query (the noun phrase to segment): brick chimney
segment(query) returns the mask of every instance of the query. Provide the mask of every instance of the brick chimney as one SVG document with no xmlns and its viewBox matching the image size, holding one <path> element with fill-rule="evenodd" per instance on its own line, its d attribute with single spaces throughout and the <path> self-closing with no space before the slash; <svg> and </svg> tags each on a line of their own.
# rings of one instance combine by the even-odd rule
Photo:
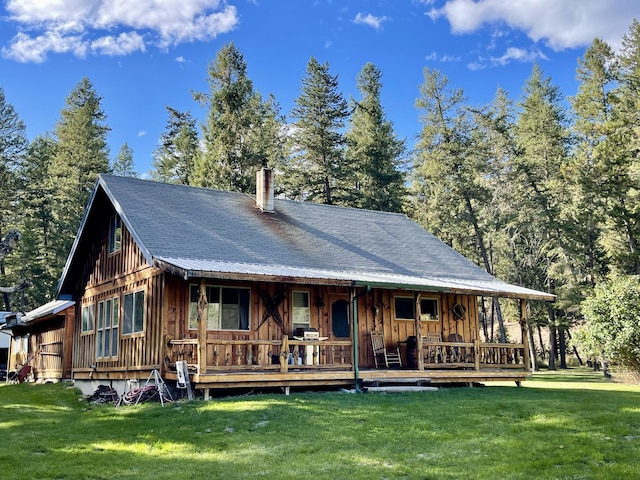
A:
<svg viewBox="0 0 640 480">
<path fill-rule="evenodd" d="M 273 173 L 270 168 L 263 167 L 257 172 L 256 185 L 256 201 L 258 208 L 260 208 L 262 212 L 271 213 L 275 213 L 274 204 L 274 194 Z"/>
</svg>

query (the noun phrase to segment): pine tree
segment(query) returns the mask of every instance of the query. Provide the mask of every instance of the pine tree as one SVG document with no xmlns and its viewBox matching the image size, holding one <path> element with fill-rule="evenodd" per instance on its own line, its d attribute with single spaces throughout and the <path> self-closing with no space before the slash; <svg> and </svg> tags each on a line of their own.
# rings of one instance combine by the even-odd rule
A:
<svg viewBox="0 0 640 480">
<path fill-rule="evenodd" d="M 21 219 L 19 213 L 16 208 L 19 185 L 17 171 L 21 166 L 28 144 L 25 124 L 19 117 L 13 106 L 6 101 L 4 90 L 0 87 L 0 240 L 4 239 L 7 234 L 18 225 Z M 4 256 L 0 259 L 0 287 L 16 280 L 15 268 L 5 268 L 5 261 Z M 8 310 L 10 305 L 8 292 L 3 294 L 5 306 Z"/>
<path fill-rule="evenodd" d="M 204 127 L 203 152 L 196 159 L 194 167 L 194 185 L 244 192 L 255 192 L 255 172 L 267 158 L 268 152 L 264 150 L 264 145 L 253 132 L 263 127 L 265 119 L 262 115 L 264 104 L 259 93 L 254 90 L 252 81 L 247 76 L 247 68 L 242 54 L 232 42 L 222 48 L 218 53 L 215 61 L 210 64 L 208 69 L 210 94 L 198 93 L 194 94 L 195 99 L 209 108 L 207 121 Z"/>
<path fill-rule="evenodd" d="M 121 147 L 111 167 L 111 172 L 115 175 L 127 177 L 137 177 L 138 175 L 135 169 L 134 162 L 133 151 L 126 142 Z"/>
<path fill-rule="evenodd" d="M 292 154 L 286 174 L 289 180 L 288 196 L 328 204 L 346 204 L 353 199 L 355 184 L 354 172 L 350 170 L 344 156 L 345 139 L 342 129 L 349 115 L 347 102 L 338 90 L 338 77 L 330 74 L 328 63 L 320 64 L 313 56 L 307 65 L 306 74 L 302 81 L 301 92 L 290 114 L 296 120 L 292 128 L 290 137 Z"/>
<path fill-rule="evenodd" d="M 48 180 L 49 169 L 57 147 L 56 143 L 52 137 L 45 135 L 34 138 L 30 145 L 19 173 L 21 186 L 19 207 L 22 217 L 20 229 L 23 234 L 15 256 L 21 271 L 21 277 L 31 282 L 32 286 L 21 293 L 21 310 L 32 309 L 51 299 L 55 298 L 57 282 L 60 272 L 54 268 L 55 260 L 52 250 L 55 240 L 53 236 L 54 227 L 52 210 L 53 186 Z"/>
<path fill-rule="evenodd" d="M 166 108 L 169 116 L 166 127 L 160 138 L 160 144 L 153 154 L 153 163 L 152 178 L 164 182 L 188 185 L 193 184 L 193 173 L 194 165 L 199 154 L 199 141 L 196 126 L 196 122 L 189 112 L 181 112 L 167 106 Z"/>
<path fill-rule="evenodd" d="M 601 243 L 606 233 L 606 219 L 612 188 L 604 185 L 612 183 L 610 163 L 611 159 L 608 155 L 603 155 L 607 141 L 606 131 L 612 120 L 612 110 L 616 102 L 614 88 L 618 74 L 618 70 L 614 52 L 608 44 L 596 38 L 585 53 L 584 58 L 578 60 L 577 78 L 580 83 L 576 96 L 571 99 L 574 114 L 573 133 L 576 139 L 576 149 L 568 172 L 569 180 L 566 185 L 572 192 L 571 208 L 565 208 L 568 221 L 572 259 L 578 276 L 578 289 L 582 285 L 590 288 L 603 278 L 608 269 L 606 254 Z M 573 300 L 575 305 L 579 304 L 585 292 L 575 292 L 579 296 Z"/>
<path fill-rule="evenodd" d="M 620 65 L 620 70 L 610 122 L 605 125 L 607 137 L 599 152 L 602 163 L 601 172 L 607 176 L 603 188 L 609 196 L 607 208 L 609 224 L 614 235 L 607 238 L 608 249 L 612 254 L 616 270 L 632 274 L 640 274 L 640 191 L 637 178 L 640 165 L 638 154 L 640 147 L 640 114 L 640 38 L 640 22 L 634 20 L 628 32 L 623 37 L 623 46 L 618 58 Z"/>
<path fill-rule="evenodd" d="M 564 233 L 565 226 L 563 208 L 570 203 L 569 193 L 565 187 L 567 180 L 562 176 L 568 163 L 569 139 L 565 107 L 559 88 L 551 83 L 551 79 L 545 76 L 538 65 L 534 65 L 532 74 L 526 83 L 520 106 L 521 110 L 515 130 L 518 153 L 511 167 L 513 175 L 512 185 L 514 196 L 513 202 L 518 206 L 518 216 L 513 220 L 520 225 L 518 243 L 513 250 L 519 254 L 535 258 L 541 274 L 530 287 L 546 290 L 554 294 L 567 281 L 566 277 L 571 275 L 572 262 L 568 255 L 567 240 Z M 559 310 L 549 303 L 548 312 L 549 342 L 551 346 L 549 353 L 549 369 L 555 369 L 556 336 L 559 328 L 564 328 L 563 318 L 558 318 Z"/>
<path fill-rule="evenodd" d="M 357 189 L 358 197 L 356 206 L 368 209 L 397 212 L 402 210 L 405 191 L 403 174 L 400 170 L 405 149 L 404 141 L 398 139 L 394 132 L 392 123 L 386 119 L 380 100 L 382 85 L 381 80 L 382 74 L 373 64 L 369 63 L 363 67 L 357 78 L 361 99 L 354 102 L 355 106 L 349 122 L 349 129 L 346 135 L 347 144 L 346 157 L 353 170 L 358 172 Z"/>
<path fill-rule="evenodd" d="M 105 123 L 106 117 L 101 107 L 101 99 L 88 78 L 83 78 L 73 89 L 67 99 L 54 133 L 57 140 L 57 148 L 51 164 L 49 181 L 53 191 L 54 246 L 55 256 L 54 265 L 60 275 L 99 173 L 109 173 L 109 152 L 106 140 L 106 136 L 110 129 Z"/>
<path fill-rule="evenodd" d="M 485 238 L 490 232 L 487 213 L 491 198 L 487 180 L 493 176 L 491 156 L 495 152 L 489 139 L 495 128 L 490 115 L 482 111 L 470 108 L 462 90 L 450 87 L 448 78 L 438 71 L 425 68 L 424 73 L 425 81 L 420 87 L 421 94 L 416 103 L 421 112 L 422 129 L 416 150 L 412 188 L 417 202 L 414 209 L 415 218 L 428 229 L 462 253 L 481 262 L 487 272 L 494 274 Z M 500 327 L 502 341 L 506 341 L 500 305 L 495 298 L 493 302 Z"/>
<path fill-rule="evenodd" d="M 0 239 L 5 234 L 10 225 L 16 221 L 13 205 L 18 187 L 16 172 L 19 168 L 28 146 L 28 141 L 26 135 L 26 127 L 11 104 L 6 101 L 4 90 L 0 87 L 0 190 L 2 194 L 0 198 Z"/>
</svg>

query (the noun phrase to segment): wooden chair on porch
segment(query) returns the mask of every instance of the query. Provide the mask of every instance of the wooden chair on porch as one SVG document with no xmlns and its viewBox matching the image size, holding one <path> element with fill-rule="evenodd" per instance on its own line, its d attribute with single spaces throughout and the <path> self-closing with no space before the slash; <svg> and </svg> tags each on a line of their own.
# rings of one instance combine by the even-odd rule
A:
<svg viewBox="0 0 640 480">
<path fill-rule="evenodd" d="M 441 334 L 437 333 L 429 333 L 423 337 L 423 355 L 426 363 L 442 363 L 444 359 L 442 348 L 440 344 L 442 343 L 442 338 Z"/>
<path fill-rule="evenodd" d="M 400 351 L 399 347 L 397 347 L 393 350 L 385 348 L 384 337 L 382 333 L 377 331 L 371 331 L 371 337 L 374 359 L 375 367 L 378 368 L 378 356 L 382 356 L 384 359 L 384 363 L 388 369 L 391 365 L 396 365 L 401 368 L 402 366 Z"/>
<path fill-rule="evenodd" d="M 449 348 L 449 358 L 452 363 L 460 363 L 467 362 L 470 356 L 467 351 L 465 347 L 457 347 Z M 454 333 L 447 336 L 447 342 L 456 343 L 464 343 L 463 337 L 459 334 Z"/>
</svg>

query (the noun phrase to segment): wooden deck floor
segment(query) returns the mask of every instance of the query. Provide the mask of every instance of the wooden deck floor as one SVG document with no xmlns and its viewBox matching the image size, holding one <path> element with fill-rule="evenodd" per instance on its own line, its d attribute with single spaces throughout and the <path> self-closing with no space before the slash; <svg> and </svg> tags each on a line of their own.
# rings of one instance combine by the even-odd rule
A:
<svg viewBox="0 0 640 480">
<path fill-rule="evenodd" d="M 219 371 L 192 375 L 191 382 L 194 388 L 207 391 L 210 389 L 292 387 L 327 387 L 331 386 L 353 388 L 356 384 L 354 371 L 290 370 L 287 374 L 274 371 Z M 439 385 L 446 384 L 470 384 L 497 381 L 511 381 L 519 383 L 527 379 L 531 373 L 518 370 L 483 370 L 479 371 L 458 369 L 428 370 L 392 369 L 361 369 L 358 376 L 358 384 L 389 383 L 420 384 L 424 385 L 429 384 Z M 176 380 L 176 374 L 168 371 L 165 375 L 167 380 Z"/>
</svg>

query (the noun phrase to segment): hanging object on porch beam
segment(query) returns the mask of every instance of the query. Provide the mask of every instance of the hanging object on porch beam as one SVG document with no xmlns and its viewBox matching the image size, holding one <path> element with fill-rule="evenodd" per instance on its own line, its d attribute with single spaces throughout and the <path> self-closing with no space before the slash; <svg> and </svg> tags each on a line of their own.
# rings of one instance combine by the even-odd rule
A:
<svg viewBox="0 0 640 480">
<path fill-rule="evenodd" d="M 273 317 L 274 321 L 282 328 L 284 329 L 284 323 L 280 315 L 278 308 L 283 299 L 283 295 L 277 291 L 272 298 L 268 292 L 263 292 L 262 295 L 263 301 L 266 308 L 261 320 L 261 321 L 257 327 L 256 330 L 260 328 L 270 317 Z"/>
</svg>

